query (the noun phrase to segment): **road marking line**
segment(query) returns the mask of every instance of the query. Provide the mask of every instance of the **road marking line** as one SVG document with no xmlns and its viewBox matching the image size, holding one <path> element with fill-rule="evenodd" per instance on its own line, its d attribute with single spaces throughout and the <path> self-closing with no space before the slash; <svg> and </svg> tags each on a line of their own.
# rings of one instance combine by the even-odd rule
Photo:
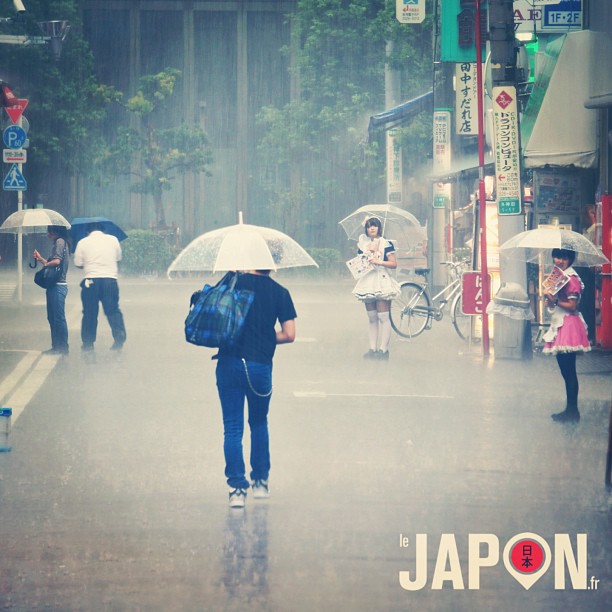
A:
<svg viewBox="0 0 612 612">
<path fill-rule="evenodd" d="M 319 391 L 294 391 L 293 393 L 294 397 L 301 398 L 316 398 L 339 397 L 348 397 L 357 398 L 361 397 L 368 398 L 410 398 L 433 399 L 455 399 L 455 396 L 445 395 L 404 394 L 377 394 L 355 393 L 330 393 Z"/>
<path fill-rule="evenodd" d="M 26 351 L 26 353 L 6 379 L 0 382 L 0 400 L 1 400 L 12 391 L 30 369 L 35 361 L 39 358 L 40 352 L 38 351 Z"/>
<path fill-rule="evenodd" d="M 13 423 L 15 423 L 25 407 L 40 388 L 54 368 L 60 357 L 59 355 L 42 355 L 35 367 L 20 386 L 6 402 L 6 406 L 12 408 L 12 417 Z"/>
</svg>

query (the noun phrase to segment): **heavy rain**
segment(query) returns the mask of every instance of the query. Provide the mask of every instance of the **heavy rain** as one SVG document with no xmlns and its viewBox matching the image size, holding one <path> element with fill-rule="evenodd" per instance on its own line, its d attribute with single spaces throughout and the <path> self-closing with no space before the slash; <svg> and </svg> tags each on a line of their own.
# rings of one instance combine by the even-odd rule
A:
<svg viewBox="0 0 612 612">
<path fill-rule="evenodd" d="M 609 277 L 611 200 L 595 161 L 577 162 L 584 151 L 563 151 L 567 164 L 558 164 L 556 148 L 533 162 L 534 140 L 525 140 L 518 214 L 510 216 L 511 188 L 494 187 L 494 145 L 478 133 L 454 132 L 455 76 L 469 74 L 475 59 L 451 59 L 444 34 L 482 4 L 494 11 L 506 3 L 400 1 L 397 7 L 383 3 L 140 1 L 0 2 L 0 59 L 5 153 L 0 210 L 0 607 L 7 610 L 211 610 L 311 611 L 608 610 L 611 602 L 612 332 Z M 253 294 L 240 339 L 230 347 L 196 346 L 185 325 L 194 303 L 239 269 L 236 291 Z M 606 12 L 596 0 L 570 3 L 584 20 L 557 30 L 525 0 L 516 0 L 512 17 L 517 34 L 537 32 L 541 53 L 561 71 L 564 47 L 586 54 L 587 4 L 593 20 Z M 534 139 L 547 104 L 531 115 L 528 100 L 547 78 L 515 74 L 521 113 Z M 585 336 L 569 353 L 546 354 L 563 307 Z M 245 395 L 242 472 L 232 453 L 237 411 L 228 373 L 235 363 Z M 270 470 L 262 460 L 260 409 L 268 403 Z M 578 403 L 561 372 L 577 353 Z M 44 289 L 33 280 L 58 260 L 59 282 Z M 482 303 L 483 266 L 491 280 L 489 305 Z M 584 96 L 576 103 L 595 125 L 598 110 L 584 108 Z M 479 202 L 486 190 L 485 228 Z M 576 254 L 576 277 L 566 250 Z M 270 396 L 259 383 L 270 380 Z"/>
</svg>

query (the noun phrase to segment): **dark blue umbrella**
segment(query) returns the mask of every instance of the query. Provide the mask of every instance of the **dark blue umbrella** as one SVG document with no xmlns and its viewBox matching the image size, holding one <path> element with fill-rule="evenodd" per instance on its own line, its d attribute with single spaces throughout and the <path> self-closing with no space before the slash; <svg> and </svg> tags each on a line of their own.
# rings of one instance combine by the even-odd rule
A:
<svg viewBox="0 0 612 612">
<path fill-rule="evenodd" d="M 71 223 L 70 233 L 72 238 L 73 248 L 75 248 L 78 241 L 85 237 L 87 234 L 86 229 L 89 223 L 96 223 L 100 224 L 101 228 L 104 233 L 112 235 L 116 237 L 121 241 L 127 238 L 127 234 L 117 225 L 112 221 L 104 217 L 84 217 L 80 218 L 74 218 Z"/>
</svg>

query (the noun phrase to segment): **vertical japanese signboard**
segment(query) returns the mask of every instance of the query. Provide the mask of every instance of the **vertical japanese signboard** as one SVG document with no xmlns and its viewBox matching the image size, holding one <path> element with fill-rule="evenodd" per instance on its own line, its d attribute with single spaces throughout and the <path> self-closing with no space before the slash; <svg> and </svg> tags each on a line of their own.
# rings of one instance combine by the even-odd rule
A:
<svg viewBox="0 0 612 612">
<path fill-rule="evenodd" d="M 495 162 L 498 215 L 516 215 L 521 213 L 521 192 L 520 171 L 518 110 L 516 98 L 516 88 L 512 86 L 493 87 L 493 111 L 495 146 Z"/>
<path fill-rule="evenodd" d="M 451 148 L 450 133 L 451 113 L 446 110 L 439 110 L 434 111 L 433 124 L 433 141 L 434 145 L 433 158 L 433 168 L 434 174 L 439 174 L 449 170 L 451 161 Z"/>
<path fill-rule="evenodd" d="M 466 136 L 470 136 L 477 135 L 478 131 L 477 108 L 478 101 L 477 94 L 477 72 L 478 68 L 476 63 L 463 62 L 456 64 L 455 72 L 456 94 L 456 134 Z"/>
<path fill-rule="evenodd" d="M 401 149 L 397 147 L 395 142 L 396 136 L 396 130 L 391 129 L 386 132 L 386 151 L 387 173 L 387 202 L 393 204 L 402 203 L 402 162 Z"/>
<path fill-rule="evenodd" d="M 468 315 L 481 315 L 484 313 L 483 304 L 483 298 L 482 275 L 480 272 L 464 272 L 462 276 L 462 313 Z M 489 285 L 489 294 L 490 296 L 491 279 L 491 275 L 486 275 L 486 281 Z"/>
<path fill-rule="evenodd" d="M 433 173 L 438 176 L 449 171 L 451 163 L 451 113 L 446 110 L 439 110 L 434 111 L 433 122 Z M 433 206 L 436 208 L 443 208 L 450 203 L 450 184 L 440 183 L 434 183 Z"/>
<path fill-rule="evenodd" d="M 426 14 L 426 0 L 396 0 L 396 17 L 399 22 L 404 24 L 417 23 L 421 23 L 424 21 Z"/>
</svg>

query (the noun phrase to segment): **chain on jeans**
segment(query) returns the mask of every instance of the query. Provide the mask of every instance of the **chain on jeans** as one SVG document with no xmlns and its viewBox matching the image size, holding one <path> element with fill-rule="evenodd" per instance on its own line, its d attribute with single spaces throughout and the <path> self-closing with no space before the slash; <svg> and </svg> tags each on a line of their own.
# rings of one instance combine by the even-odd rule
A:
<svg viewBox="0 0 612 612">
<path fill-rule="evenodd" d="M 259 397 L 264 398 L 271 396 L 273 388 L 270 388 L 269 392 L 262 394 L 256 391 L 253 386 L 250 379 L 248 370 L 246 362 L 244 358 L 241 358 L 244 368 L 246 377 L 249 387 L 254 394 Z"/>
</svg>

